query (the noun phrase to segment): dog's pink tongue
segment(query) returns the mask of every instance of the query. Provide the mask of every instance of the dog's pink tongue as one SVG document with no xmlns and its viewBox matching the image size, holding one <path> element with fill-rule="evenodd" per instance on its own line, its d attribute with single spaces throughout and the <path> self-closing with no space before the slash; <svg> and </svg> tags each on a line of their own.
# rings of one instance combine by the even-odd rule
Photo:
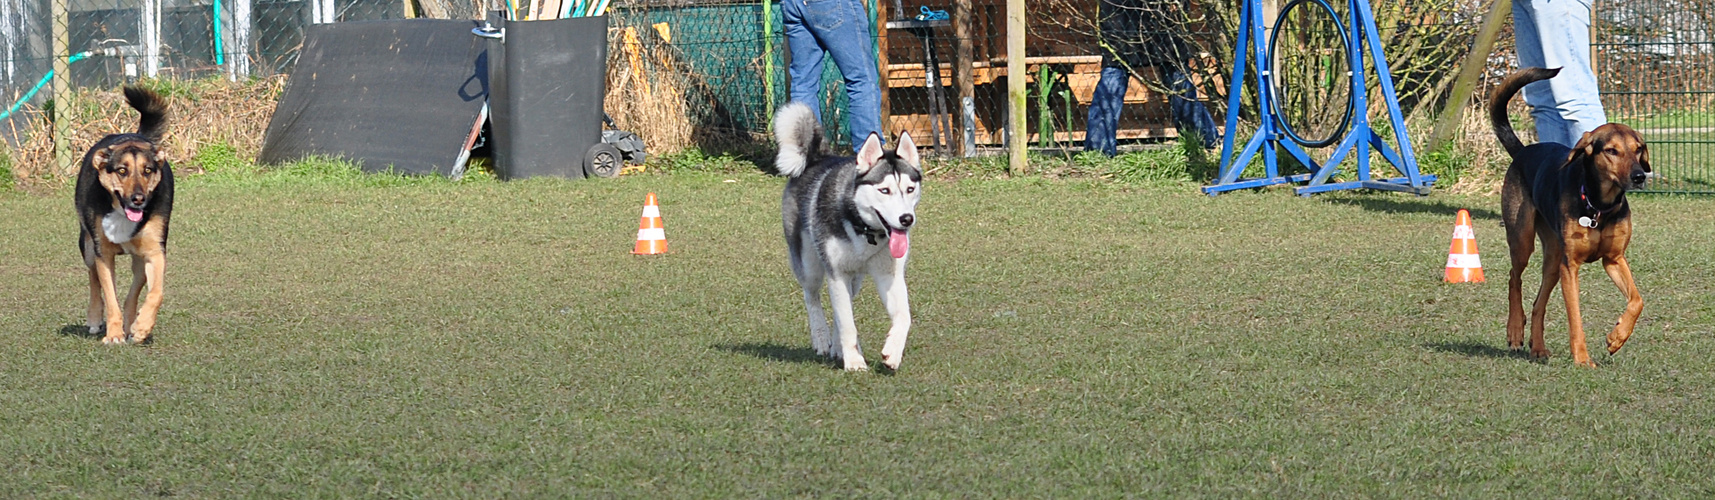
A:
<svg viewBox="0 0 1715 500">
<path fill-rule="evenodd" d="M 132 222 L 136 222 L 140 221 L 143 215 L 142 211 L 126 207 L 124 209 L 126 217 Z"/>
<path fill-rule="evenodd" d="M 890 233 L 889 246 L 892 257 L 897 258 L 903 258 L 908 251 L 909 243 L 909 238 L 907 233 L 903 231 L 893 230 Z"/>
</svg>

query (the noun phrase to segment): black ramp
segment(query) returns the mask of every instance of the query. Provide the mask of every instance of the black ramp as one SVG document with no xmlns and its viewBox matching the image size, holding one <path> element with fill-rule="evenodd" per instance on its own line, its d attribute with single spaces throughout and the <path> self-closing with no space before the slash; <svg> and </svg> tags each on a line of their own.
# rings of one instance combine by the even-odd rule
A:
<svg viewBox="0 0 1715 500">
<path fill-rule="evenodd" d="M 476 123 L 488 93 L 488 55 L 483 40 L 472 35 L 475 21 L 413 19 L 322 24 L 308 27 L 299 59 L 270 121 L 258 162 L 268 165 L 289 162 L 313 155 L 343 158 L 358 163 L 365 172 L 392 171 L 411 174 L 452 174 L 467 138 Z"/>
</svg>

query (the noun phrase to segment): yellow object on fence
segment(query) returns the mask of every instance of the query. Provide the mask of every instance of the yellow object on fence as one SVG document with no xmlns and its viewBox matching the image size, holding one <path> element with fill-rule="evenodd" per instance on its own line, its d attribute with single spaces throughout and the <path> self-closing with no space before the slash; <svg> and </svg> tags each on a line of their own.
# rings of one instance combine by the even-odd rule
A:
<svg viewBox="0 0 1715 500">
<path fill-rule="evenodd" d="M 629 61 L 633 72 L 638 77 L 637 80 L 643 88 L 645 93 L 652 95 L 652 92 L 649 87 L 648 79 L 644 74 L 640 54 L 642 49 L 639 41 L 637 37 L 635 28 L 631 27 L 626 27 L 624 31 L 625 43 Z"/>
</svg>

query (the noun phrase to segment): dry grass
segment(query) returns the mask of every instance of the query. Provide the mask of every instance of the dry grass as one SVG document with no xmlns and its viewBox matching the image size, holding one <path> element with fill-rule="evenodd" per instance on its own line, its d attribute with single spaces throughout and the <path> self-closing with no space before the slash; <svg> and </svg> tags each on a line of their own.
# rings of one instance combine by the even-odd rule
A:
<svg viewBox="0 0 1715 500">
<path fill-rule="evenodd" d="M 688 90 L 694 85 L 684 65 L 651 33 L 647 33 L 648 27 L 639 28 L 620 26 L 609 30 L 608 78 L 604 107 L 618 128 L 635 133 L 645 141 L 652 156 L 680 151 L 693 146 L 693 122 L 686 98 Z"/>
<path fill-rule="evenodd" d="M 1446 189 L 1453 194 L 1493 195 L 1499 193 L 1505 172 L 1511 159 L 1497 140 L 1487 117 L 1486 102 L 1473 102 L 1463 113 L 1460 129 L 1453 139 L 1452 153 L 1464 166 L 1464 170 L 1454 184 Z M 1512 116 L 1525 116 L 1523 120 L 1514 120 L 1515 132 L 1525 144 L 1535 143 L 1536 137 L 1533 122 L 1521 100 L 1516 100 L 1511 104 Z M 1426 132 L 1419 137 L 1429 136 Z"/>
<path fill-rule="evenodd" d="M 254 159 L 261 148 L 268 120 L 285 86 L 285 76 L 278 76 L 237 83 L 216 79 L 180 82 L 168 81 L 149 81 L 142 84 L 155 90 L 169 101 L 168 131 L 162 143 L 178 170 L 195 172 L 202 168 L 193 161 L 204 147 L 221 144 L 229 145 L 240 158 Z M 71 125 L 69 135 L 73 156 L 79 159 L 89 146 L 108 134 L 136 130 L 138 115 L 126 105 L 119 89 L 86 89 L 75 90 L 65 107 Z M 45 120 L 32 122 L 19 146 L 3 152 L 11 158 L 16 185 L 25 189 L 54 187 L 74 177 L 75 170 L 58 168 L 53 160 L 52 123 Z"/>
</svg>

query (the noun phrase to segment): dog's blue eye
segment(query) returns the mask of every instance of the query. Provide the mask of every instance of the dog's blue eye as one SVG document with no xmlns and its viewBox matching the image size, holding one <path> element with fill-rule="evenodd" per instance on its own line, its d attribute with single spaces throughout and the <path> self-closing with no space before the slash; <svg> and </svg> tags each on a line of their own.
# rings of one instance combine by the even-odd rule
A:
<svg viewBox="0 0 1715 500">
<path fill-rule="evenodd" d="M 908 187 L 907 186 L 906 191 L 907 194 L 912 193 L 915 191 L 915 187 Z"/>
<path fill-rule="evenodd" d="M 886 195 L 890 195 L 892 191 L 888 188 L 881 188 L 878 190 L 881 194 Z"/>
</svg>

